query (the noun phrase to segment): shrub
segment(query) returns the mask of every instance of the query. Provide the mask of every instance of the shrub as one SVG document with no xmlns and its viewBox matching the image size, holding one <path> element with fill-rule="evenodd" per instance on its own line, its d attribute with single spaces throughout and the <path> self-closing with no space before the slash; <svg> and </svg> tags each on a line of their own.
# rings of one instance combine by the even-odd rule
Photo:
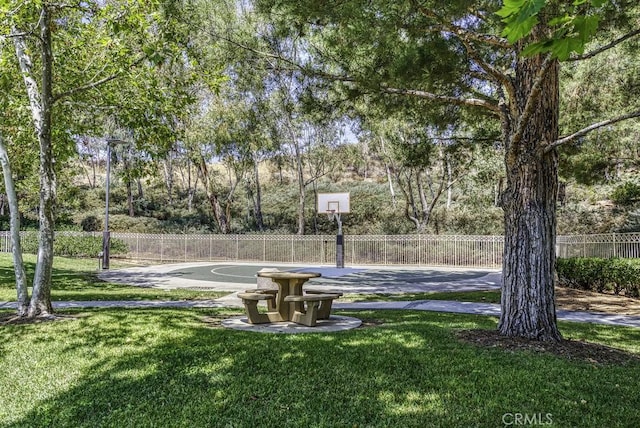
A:
<svg viewBox="0 0 640 428">
<path fill-rule="evenodd" d="M 626 182 L 620 185 L 615 188 L 611 196 L 611 198 L 616 204 L 621 205 L 630 205 L 639 200 L 640 200 L 640 185 L 633 182 Z"/>
<path fill-rule="evenodd" d="M 94 215 L 88 215 L 81 220 L 81 227 L 83 231 L 88 232 L 92 232 L 100 230 L 100 229 L 102 225 L 101 220 L 100 220 Z"/>
<path fill-rule="evenodd" d="M 603 292 L 604 288 L 602 272 L 607 259 L 591 258 L 569 258 L 567 259 L 558 259 L 556 265 L 556 269 L 559 281 L 561 285 L 582 290 Z"/>
<path fill-rule="evenodd" d="M 608 259 L 596 258 L 568 258 L 557 260 L 556 269 L 558 275 L 559 285 L 583 290 L 599 292 L 612 291 L 616 294 L 623 292 L 628 297 L 640 297 L 640 264 L 636 260 L 615 258 Z"/>
<path fill-rule="evenodd" d="M 60 256 L 77 257 L 97 257 L 102 250 L 102 236 L 71 235 L 61 234 L 57 234 L 54 241 L 54 255 Z M 23 234 L 21 241 L 23 252 L 26 253 L 36 254 L 38 250 L 37 234 L 33 233 Z M 110 242 L 110 250 L 111 254 L 115 254 L 124 255 L 128 253 L 128 247 L 124 241 L 112 238 Z"/>
</svg>

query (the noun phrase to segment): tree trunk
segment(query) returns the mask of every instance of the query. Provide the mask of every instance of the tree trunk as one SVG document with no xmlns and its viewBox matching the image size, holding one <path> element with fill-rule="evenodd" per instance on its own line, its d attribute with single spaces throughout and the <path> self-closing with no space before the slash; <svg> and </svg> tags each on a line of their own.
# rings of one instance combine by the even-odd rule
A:
<svg viewBox="0 0 640 428">
<path fill-rule="evenodd" d="M 127 198 L 128 215 L 131 217 L 135 217 L 135 211 L 133 201 L 132 185 L 132 181 L 131 178 L 127 177 L 125 179 Z"/>
<path fill-rule="evenodd" d="M 540 71 L 544 69 L 544 58 L 538 56 L 530 58 L 519 58 L 516 71 L 515 117 L 506 128 L 505 142 L 506 188 L 501 198 L 505 222 L 505 242 L 503 262 L 503 278 L 501 303 L 502 311 L 498 328 L 501 335 L 548 341 L 557 341 L 561 339 L 557 324 L 554 299 L 555 239 L 556 222 L 557 170 L 558 162 L 556 150 L 543 154 L 544 145 L 557 139 L 559 106 L 558 63 L 554 60 L 540 81 Z M 537 79 L 541 82 L 539 96 L 536 92 L 535 83 Z M 523 122 L 521 138 L 518 138 L 519 122 Z M 527 100 L 532 108 L 527 109 Z"/>
<path fill-rule="evenodd" d="M 294 141 L 296 157 L 296 168 L 299 192 L 298 213 L 298 226 L 297 235 L 304 235 L 305 229 L 305 207 L 306 191 L 304 177 L 304 173 L 302 155 L 298 142 Z"/>
<path fill-rule="evenodd" d="M 219 229 L 220 233 L 225 234 L 229 234 L 229 227 L 226 214 L 221 205 L 219 199 L 217 195 L 210 191 L 209 190 L 208 198 L 211 207 L 217 224 Z"/>
<path fill-rule="evenodd" d="M 40 151 L 40 164 L 39 171 L 40 179 L 38 252 L 31 299 L 28 312 L 28 317 L 45 316 L 53 312 L 50 296 L 51 290 L 51 277 L 53 261 L 54 224 L 56 197 L 56 179 L 54 167 L 52 140 L 51 117 L 53 100 L 52 91 L 53 60 L 51 34 L 51 16 L 47 6 L 43 4 L 40 20 L 41 68 L 41 87 L 39 92 L 37 83 L 33 77 L 32 64 L 23 35 L 14 37 L 14 45 L 16 49 L 16 53 L 29 99 L 34 127 L 38 138 Z"/>
<path fill-rule="evenodd" d="M 453 188 L 452 171 L 451 162 L 449 157 L 449 153 L 444 155 L 444 160 L 446 164 L 447 184 L 447 188 L 446 208 L 448 211 L 451 207 L 452 201 L 452 186 Z"/>
<path fill-rule="evenodd" d="M 14 269 L 16 280 L 17 302 L 17 316 L 22 317 L 27 315 L 29 303 L 29 299 L 27 285 L 27 280 L 23 262 L 20 235 L 20 222 L 17 197 L 9 161 L 8 154 L 1 134 L 0 136 L 0 163 L 2 167 L 6 192 L 10 214 L 10 227 L 12 243 L 12 250 L 14 265 Z"/>
<path fill-rule="evenodd" d="M 254 213 L 256 225 L 259 231 L 264 231 L 264 223 L 262 211 L 261 206 L 261 188 L 259 174 L 259 166 L 258 157 L 255 153 L 253 157 L 254 171 L 255 190 L 254 207 Z"/>
<path fill-rule="evenodd" d="M 203 156 L 201 158 L 198 167 L 200 173 L 203 181 L 208 201 L 209 201 L 212 212 L 220 233 L 225 234 L 229 233 L 229 226 L 226 214 L 222 207 L 218 196 L 212 188 L 212 179 L 209 175 L 208 169 Z"/>
<path fill-rule="evenodd" d="M 167 158 L 163 163 L 163 169 L 165 180 L 165 187 L 167 191 L 168 201 L 169 206 L 173 208 L 173 197 L 174 181 L 173 174 L 174 176 L 173 169 L 173 161 L 172 154 L 170 151 Z"/>
</svg>

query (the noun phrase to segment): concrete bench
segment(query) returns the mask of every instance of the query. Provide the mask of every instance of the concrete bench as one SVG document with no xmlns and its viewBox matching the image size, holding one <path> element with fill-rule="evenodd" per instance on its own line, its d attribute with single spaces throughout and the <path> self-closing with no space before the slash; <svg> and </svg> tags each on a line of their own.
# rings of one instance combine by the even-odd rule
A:
<svg viewBox="0 0 640 428">
<path fill-rule="evenodd" d="M 322 314 L 325 318 L 320 318 L 321 313 L 319 309 L 320 304 L 327 305 L 330 312 L 331 302 L 338 297 L 336 294 L 328 294 L 310 293 L 312 294 L 298 295 L 289 295 L 284 298 L 285 302 L 295 303 L 296 306 L 291 320 L 297 323 L 312 327 L 316 325 L 317 319 L 327 319 L 330 316 L 323 312 Z M 326 311 L 327 306 L 325 306 Z"/>
<path fill-rule="evenodd" d="M 248 290 L 248 292 L 238 293 L 238 297 L 242 299 L 248 319 L 248 322 L 252 324 L 259 324 L 272 322 L 272 318 L 269 313 L 261 313 L 258 311 L 257 304 L 261 301 L 267 301 L 269 305 L 274 306 L 275 294 L 262 292 L 263 290 L 258 291 L 254 290 Z"/>
<path fill-rule="evenodd" d="M 267 304 L 267 311 L 277 311 L 275 297 L 277 296 L 278 290 L 276 289 L 271 289 L 259 288 L 257 289 L 251 289 L 247 290 L 243 293 L 254 294 L 252 293 L 272 295 L 273 299 L 258 299 L 261 300 L 266 300 Z"/>
<path fill-rule="evenodd" d="M 321 301 L 319 306 L 318 311 L 317 319 L 329 319 L 333 300 L 340 298 L 344 294 L 340 292 L 332 292 L 326 293 L 322 291 L 318 290 L 306 290 L 307 295 L 315 295 L 334 296 L 330 299 L 325 299 Z"/>
</svg>

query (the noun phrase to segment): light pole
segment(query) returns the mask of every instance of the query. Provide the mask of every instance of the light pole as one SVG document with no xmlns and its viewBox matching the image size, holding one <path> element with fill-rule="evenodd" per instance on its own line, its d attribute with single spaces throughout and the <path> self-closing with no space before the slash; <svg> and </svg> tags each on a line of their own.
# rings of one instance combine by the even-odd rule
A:
<svg viewBox="0 0 640 428">
<path fill-rule="evenodd" d="M 103 269 L 109 269 L 109 264 L 110 256 L 109 252 L 110 248 L 109 213 L 109 206 L 110 184 L 111 143 L 115 140 L 107 140 L 107 150 L 106 173 L 105 215 L 104 229 L 103 234 L 102 268 Z"/>
<path fill-rule="evenodd" d="M 109 269 L 110 255 L 110 242 L 109 219 L 109 207 L 110 185 L 111 154 L 111 148 L 113 144 L 122 143 L 126 143 L 125 141 L 118 139 L 107 139 L 107 151 L 106 174 L 105 214 L 105 218 L 103 236 L 103 247 L 102 256 L 103 258 L 102 269 Z"/>
</svg>

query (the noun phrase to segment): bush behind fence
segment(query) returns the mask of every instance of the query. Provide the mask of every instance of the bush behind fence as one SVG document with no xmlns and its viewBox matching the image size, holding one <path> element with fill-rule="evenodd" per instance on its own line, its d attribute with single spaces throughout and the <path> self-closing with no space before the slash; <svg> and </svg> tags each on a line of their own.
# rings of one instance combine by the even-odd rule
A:
<svg viewBox="0 0 640 428">
<path fill-rule="evenodd" d="M 336 261 L 336 237 L 332 235 L 241 235 L 185 234 L 178 235 L 129 233 L 112 232 L 112 256 L 132 259 L 164 262 L 197 261 L 235 261 L 321 264 L 333 265 Z M 445 235 L 344 235 L 345 263 L 349 265 L 402 265 L 500 268 L 502 261 L 504 241 L 503 236 Z M 556 252 L 559 257 L 599 257 L 640 258 L 640 233 L 562 236 L 557 237 Z M 57 232 L 56 241 L 65 241 L 65 247 L 73 247 L 69 240 L 73 237 L 90 239 L 93 248 L 101 238 L 101 233 Z M 0 251 L 8 253 L 11 249 L 9 232 L 0 232 Z M 31 245 L 35 242 L 37 232 L 22 232 L 23 239 Z"/>
</svg>

